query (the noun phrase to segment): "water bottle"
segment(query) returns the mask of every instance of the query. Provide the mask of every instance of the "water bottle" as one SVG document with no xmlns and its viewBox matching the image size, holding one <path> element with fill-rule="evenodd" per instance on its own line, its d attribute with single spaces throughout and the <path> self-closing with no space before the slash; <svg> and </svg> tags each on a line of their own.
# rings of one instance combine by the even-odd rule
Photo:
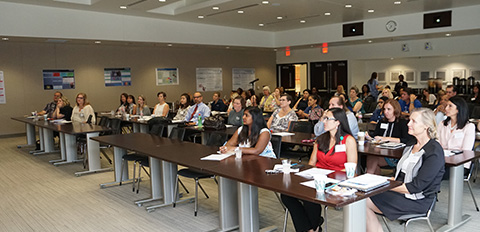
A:
<svg viewBox="0 0 480 232">
<path fill-rule="evenodd" d="M 359 124 L 363 123 L 362 118 L 363 117 L 361 113 L 362 112 L 358 112 L 357 114 L 358 120 L 358 124 Z"/>
<path fill-rule="evenodd" d="M 201 114 L 199 114 L 197 120 L 198 118 L 197 125 L 200 129 L 201 128 L 203 127 L 202 121 L 202 117 Z"/>
</svg>

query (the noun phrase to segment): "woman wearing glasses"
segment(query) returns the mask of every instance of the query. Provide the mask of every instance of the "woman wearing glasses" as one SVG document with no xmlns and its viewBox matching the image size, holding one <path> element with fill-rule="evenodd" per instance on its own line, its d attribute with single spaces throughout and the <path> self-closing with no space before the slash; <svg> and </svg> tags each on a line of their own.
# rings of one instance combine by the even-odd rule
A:
<svg viewBox="0 0 480 232">
<path fill-rule="evenodd" d="M 84 93 L 78 93 L 76 97 L 76 105 L 73 109 L 72 120 L 72 122 L 76 122 L 85 123 L 89 120 L 90 116 L 91 116 L 90 122 L 94 124 L 95 124 L 96 120 L 94 110 L 90 104 L 87 100 L 87 95 Z"/>
<path fill-rule="evenodd" d="M 355 138 L 351 134 L 348 124 L 348 122 L 344 109 L 333 108 L 326 111 L 323 119 L 324 127 L 326 132 L 317 137 L 309 162 L 309 165 L 315 166 L 319 168 L 339 171 L 345 169 L 344 165 L 346 162 L 357 163 L 357 147 Z M 320 227 L 324 221 L 321 215 L 321 205 L 281 194 L 282 201 L 289 211 L 291 215 L 296 231 L 321 231 Z"/>
<path fill-rule="evenodd" d="M 280 109 L 275 110 L 275 111 L 269 119 L 267 123 L 268 128 L 269 128 L 274 131 L 287 131 L 289 127 L 291 121 L 298 121 L 298 118 L 294 110 L 291 109 L 290 106 L 292 100 L 291 96 L 287 94 L 283 94 L 279 99 L 279 101 Z"/>
</svg>

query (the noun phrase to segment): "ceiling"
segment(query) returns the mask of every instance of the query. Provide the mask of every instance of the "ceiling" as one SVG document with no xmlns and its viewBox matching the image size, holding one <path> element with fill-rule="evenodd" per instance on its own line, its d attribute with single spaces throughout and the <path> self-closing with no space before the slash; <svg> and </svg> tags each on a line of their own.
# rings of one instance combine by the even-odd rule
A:
<svg viewBox="0 0 480 232">
<path fill-rule="evenodd" d="M 281 31 L 309 27 L 333 24 L 406 14 L 440 10 L 452 8 L 479 5 L 480 0 L 396 0 L 402 3 L 394 4 L 395 0 L 270 0 L 265 3 L 261 0 L 0 0 L 0 1 L 63 8 L 119 14 L 190 22 L 267 31 Z M 121 9 L 120 6 L 126 6 L 126 9 Z M 345 6 L 351 4 L 350 9 Z M 240 9 L 244 13 L 237 13 Z"/>
</svg>

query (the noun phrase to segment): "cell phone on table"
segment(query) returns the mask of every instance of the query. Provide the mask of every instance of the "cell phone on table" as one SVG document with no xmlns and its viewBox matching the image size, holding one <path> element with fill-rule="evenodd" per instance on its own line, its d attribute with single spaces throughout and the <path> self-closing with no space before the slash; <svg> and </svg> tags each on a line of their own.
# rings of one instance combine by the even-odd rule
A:
<svg viewBox="0 0 480 232">
<path fill-rule="evenodd" d="M 302 164 L 300 164 L 296 163 L 298 164 L 293 164 L 291 165 L 291 169 L 299 169 L 305 166 Z"/>
<path fill-rule="evenodd" d="M 464 152 L 461 150 L 452 150 L 451 152 L 455 154 L 460 154 Z"/>
</svg>

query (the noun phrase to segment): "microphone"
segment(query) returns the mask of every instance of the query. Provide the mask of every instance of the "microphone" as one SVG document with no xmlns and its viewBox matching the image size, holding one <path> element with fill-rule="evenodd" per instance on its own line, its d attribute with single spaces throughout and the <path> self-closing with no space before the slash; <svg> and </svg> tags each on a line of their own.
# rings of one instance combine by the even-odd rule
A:
<svg viewBox="0 0 480 232">
<path fill-rule="evenodd" d="M 260 80 L 258 79 L 260 78 L 258 78 L 250 82 L 248 83 L 251 84 L 252 84 Z"/>
</svg>

